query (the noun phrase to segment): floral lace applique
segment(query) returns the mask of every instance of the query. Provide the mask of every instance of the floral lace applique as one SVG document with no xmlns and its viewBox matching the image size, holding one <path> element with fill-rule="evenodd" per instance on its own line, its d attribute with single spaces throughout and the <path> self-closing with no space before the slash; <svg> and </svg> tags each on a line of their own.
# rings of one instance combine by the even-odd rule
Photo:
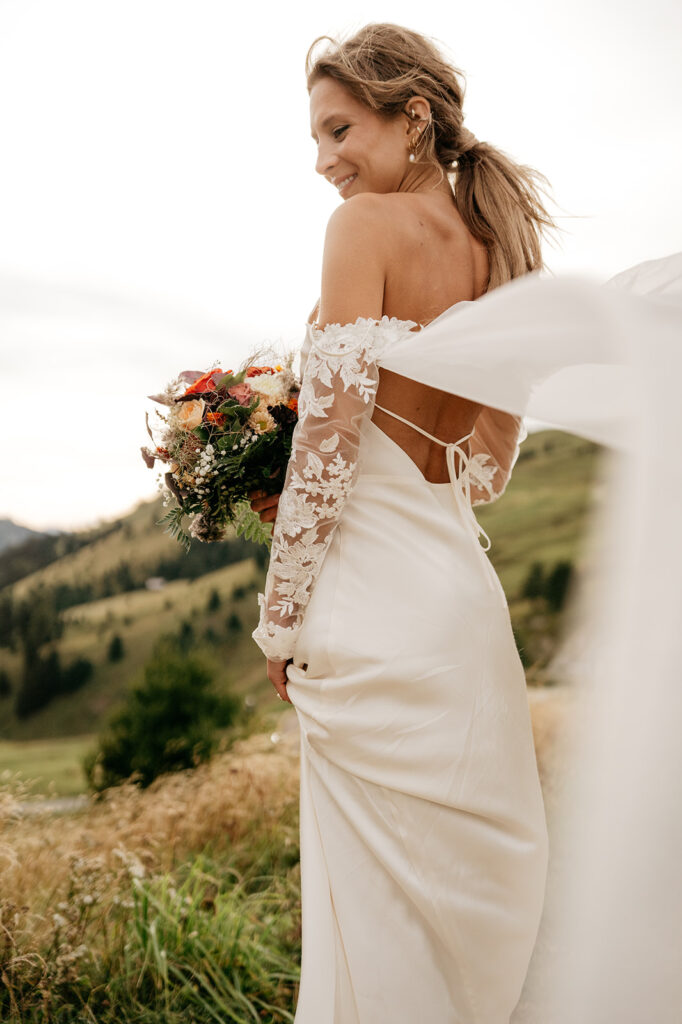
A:
<svg viewBox="0 0 682 1024">
<path fill-rule="evenodd" d="M 490 455 L 486 453 L 478 453 L 469 458 L 468 469 L 472 488 L 476 488 L 485 492 L 485 497 L 472 498 L 472 506 L 492 502 L 500 495 L 494 491 L 493 478 L 498 471 L 498 466 L 494 464 Z M 485 465 L 488 461 L 491 465 Z"/>
<path fill-rule="evenodd" d="M 261 621 L 251 636 L 270 660 L 286 660 L 293 655 L 303 616 L 334 531 L 358 475 L 358 454 L 363 420 L 372 416 L 379 379 L 378 359 L 388 346 L 417 324 L 385 316 L 380 320 L 358 317 L 353 325 L 328 324 L 323 330 L 307 324 L 309 346 L 307 350 L 298 405 L 299 418 L 292 437 L 292 451 L 278 508 L 264 593 L 258 595 Z"/>
</svg>

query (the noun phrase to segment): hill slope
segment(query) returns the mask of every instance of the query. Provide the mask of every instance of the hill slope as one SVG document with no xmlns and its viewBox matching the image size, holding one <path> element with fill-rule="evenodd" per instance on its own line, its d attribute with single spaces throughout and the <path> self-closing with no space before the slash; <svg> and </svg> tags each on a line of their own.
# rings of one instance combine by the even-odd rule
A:
<svg viewBox="0 0 682 1024">
<path fill-rule="evenodd" d="M 139 675 L 159 633 L 181 630 L 215 661 L 217 685 L 252 697 L 256 705 L 271 703 L 272 689 L 265 675 L 265 661 L 250 635 L 257 622 L 256 590 L 263 587 L 266 552 L 262 547 L 241 560 L 188 579 L 174 579 L 158 592 L 144 588 L 146 575 L 165 575 L 157 571 L 165 558 L 170 566 L 189 557 L 156 523 L 161 513 L 160 499 L 142 504 L 112 530 L 25 577 L 6 590 L 15 599 L 25 599 L 37 586 L 78 588 L 104 579 L 125 563 L 141 582 L 138 588 L 64 608 L 60 613 L 64 628 L 62 636 L 52 644 L 65 664 L 81 656 L 93 663 L 93 677 L 77 692 L 61 696 L 33 716 L 19 721 L 13 711 L 13 694 L 0 698 L 0 739 L 27 739 L 84 734 L 97 730 L 132 680 Z M 600 458 L 598 445 L 555 431 L 542 431 L 527 437 L 505 495 L 491 506 L 476 506 L 477 518 L 492 540 L 491 559 L 507 594 L 514 625 L 526 634 L 526 620 L 532 611 L 535 622 L 539 615 L 519 594 L 533 563 L 540 562 L 548 570 L 563 558 L 579 566 L 583 557 L 583 539 Z M 0 671 L 4 669 L 15 691 L 23 668 L 20 652 L 0 647 Z M 120 636 L 125 656 L 119 661 L 108 660 L 113 637 Z M 208 555 L 226 553 L 225 544 L 201 546 Z"/>
</svg>

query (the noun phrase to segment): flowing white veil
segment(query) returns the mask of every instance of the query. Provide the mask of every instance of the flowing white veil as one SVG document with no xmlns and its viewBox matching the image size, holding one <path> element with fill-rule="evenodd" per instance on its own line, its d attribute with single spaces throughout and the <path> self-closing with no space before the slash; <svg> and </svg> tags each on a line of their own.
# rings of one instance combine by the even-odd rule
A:
<svg viewBox="0 0 682 1024">
<path fill-rule="evenodd" d="M 550 871 L 542 936 L 528 978 L 530 1015 L 514 1014 L 514 1024 L 678 1024 L 682 1019 L 682 463 L 682 253 L 634 266 L 601 286 L 576 277 L 553 279 L 534 274 L 517 279 L 474 302 L 457 304 L 422 331 L 397 342 L 381 359 L 383 367 L 517 416 L 531 416 L 606 446 L 602 500 L 590 530 L 591 572 L 572 598 L 568 629 L 555 664 L 572 683 L 578 698 L 571 729 L 564 739 L 562 760 L 567 772 L 550 835 Z"/>
</svg>

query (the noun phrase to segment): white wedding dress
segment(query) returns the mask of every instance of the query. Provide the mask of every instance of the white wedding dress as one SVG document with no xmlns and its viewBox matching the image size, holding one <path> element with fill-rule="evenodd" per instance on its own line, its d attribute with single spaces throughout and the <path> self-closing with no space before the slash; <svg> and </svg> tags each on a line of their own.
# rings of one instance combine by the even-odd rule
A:
<svg viewBox="0 0 682 1024">
<path fill-rule="evenodd" d="M 529 415 L 623 451 L 634 445 L 632 339 L 649 330 L 668 343 L 677 309 L 668 298 L 682 277 L 679 257 L 635 267 L 610 289 L 573 278 L 555 280 L 529 274 L 475 301 L 456 304 L 425 327 L 388 317 L 319 329 L 308 324 L 301 354 L 302 387 L 292 453 L 279 506 L 259 625 L 252 635 L 268 658 L 294 660 L 287 668 L 288 692 L 301 724 L 300 814 L 303 940 L 297 1024 L 507 1024 L 521 994 L 543 909 L 549 849 L 547 829 L 534 751 L 524 674 L 513 636 L 505 594 L 481 543 L 474 508 L 503 494 L 525 435 L 522 416 Z M 428 483 L 410 456 L 372 421 L 380 367 L 485 405 L 471 435 L 436 440 L 446 446 L 449 483 Z"/>
</svg>

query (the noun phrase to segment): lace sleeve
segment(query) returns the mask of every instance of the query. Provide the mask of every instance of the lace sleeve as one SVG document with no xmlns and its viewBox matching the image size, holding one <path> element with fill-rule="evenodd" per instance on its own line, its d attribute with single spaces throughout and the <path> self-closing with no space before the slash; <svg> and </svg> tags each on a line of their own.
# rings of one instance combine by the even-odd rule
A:
<svg viewBox="0 0 682 1024">
<path fill-rule="evenodd" d="M 397 330 L 416 325 L 384 316 L 380 321 L 359 317 L 353 325 L 329 324 L 323 330 L 307 326 L 310 340 L 298 404 L 299 418 L 292 436 L 292 450 L 278 506 L 264 595 L 259 593 L 260 621 L 252 636 L 265 655 L 272 660 L 285 660 L 292 657 L 307 604 L 337 524 L 357 478 L 361 423 L 372 414 L 379 380 L 378 357 Z"/>
<path fill-rule="evenodd" d="M 527 436 L 527 430 L 521 416 L 515 415 L 490 407 L 485 407 L 477 418 L 471 444 L 470 476 L 471 482 L 471 502 L 473 506 L 492 503 L 504 493 L 520 451 L 520 446 Z"/>
</svg>

